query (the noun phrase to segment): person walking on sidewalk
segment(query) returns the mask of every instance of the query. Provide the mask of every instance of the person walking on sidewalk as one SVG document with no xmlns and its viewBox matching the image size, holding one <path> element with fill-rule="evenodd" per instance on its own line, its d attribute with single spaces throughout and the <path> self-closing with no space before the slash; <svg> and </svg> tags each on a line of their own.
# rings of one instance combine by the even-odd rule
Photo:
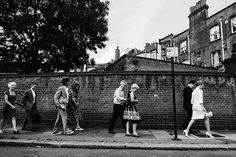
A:
<svg viewBox="0 0 236 157">
<path fill-rule="evenodd" d="M 203 90 L 202 90 L 204 86 L 203 82 L 200 80 L 201 81 L 197 81 L 196 86 L 192 94 L 191 103 L 193 104 L 192 109 L 192 116 L 191 120 L 188 125 L 187 128 L 183 132 L 187 138 L 188 136 L 188 134 L 191 127 L 195 121 L 196 120 L 200 119 L 204 119 L 207 131 L 206 133 L 206 137 L 214 138 L 211 133 L 210 126 L 209 117 L 207 116 L 206 115 L 207 112 L 203 104 Z"/>
<path fill-rule="evenodd" d="M 10 119 L 12 120 L 13 130 L 14 130 L 13 133 L 18 133 L 18 131 L 16 127 L 16 109 L 15 104 L 17 95 L 15 91 L 16 85 L 16 83 L 14 82 L 9 82 L 8 84 L 9 90 L 5 92 L 5 103 L 3 107 L 3 116 L 0 122 L 0 131 L 1 135 L 3 133 L 2 128 L 4 124 L 5 120 Z"/>
<path fill-rule="evenodd" d="M 24 118 L 23 124 L 21 130 L 23 130 L 27 129 L 27 124 L 29 129 L 33 130 L 33 119 L 32 121 L 33 114 L 37 109 L 37 96 L 35 92 L 35 88 L 38 84 L 35 82 L 34 81 L 31 85 L 31 88 L 28 90 L 26 90 L 22 99 L 22 103 L 24 104 L 24 108 L 26 113 L 25 120 Z"/>
<path fill-rule="evenodd" d="M 120 117 L 120 118 L 122 122 L 124 128 L 125 126 L 125 122 L 123 118 L 124 106 L 124 104 L 123 106 L 125 100 L 124 95 L 124 91 L 125 87 L 127 84 L 128 83 L 124 80 L 123 79 L 120 83 L 120 87 L 117 88 L 114 93 L 114 101 L 112 117 L 111 118 L 108 132 L 111 134 L 115 134 L 115 132 L 113 130 L 115 123 L 118 117 Z"/>
<path fill-rule="evenodd" d="M 183 129 L 183 130 L 187 128 L 187 126 L 189 123 L 191 119 L 192 115 L 192 106 L 191 101 L 194 84 L 197 83 L 193 80 L 192 79 L 184 89 L 183 92 L 183 107 L 187 113 L 187 115 L 184 122 L 182 127 Z M 191 133 L 191 128 L 190 131 Z"/>
<path fill-rule="evenodd" d="M 140 87 L 136 84 L 132 84 L 130 91 L 128 93 L 127 99 L 125 107 L 124 114 L 123 116 L 126 121 L 127 119 L 126 126 L 126 136 L 131 136 L 131 134 L 129 130 L 129 127 L 130 121 L 133 125 L 133 131 L 132 136 L 139 137 L 139 136 L 136 130 L 137 129 L 137 125 L 140 121 L 140 117 L 136 107 L 136 103 L 138 103 L 138 101 L 136 97 L 135 93 L 139 88 Z"/>
<path fill-rule="evenodd" d="M 74 133 L 74 131 L 68 129 L 67 124 L 67 106 L 69 99 L 69 88 L 68 88 L 70 84 L 70 79 L 68 78 L 63 78 L 62 81 L 62 86 L 58 88 L 54 96 L 54 101 L 56 105 L 57 111 L 58 111 L 56 120 L 54 126 L 53 130 L 53 134 L 61 134 L 62 132 L 58 132 L 60 119 L 62 120 L 63 127 L 63 133 L 66 135 L 70 135 Z"/>
<path fill-rule="evenodd" d="M 79 93 L 80 85 L 78 81 L 75 81 L 71 86 L 71 88 L 69 90 L 69 96 L 68 111 L 68 115 L 70 115 L 70 116 L 75 118 L 76 123 L 76 127 L 75 130 L 78 131 L 83 131 L 84 129 L 80 127 L 80 121 L 82 118 L 81 111 L 80 113 L 79 100 Z"/>
</svg>

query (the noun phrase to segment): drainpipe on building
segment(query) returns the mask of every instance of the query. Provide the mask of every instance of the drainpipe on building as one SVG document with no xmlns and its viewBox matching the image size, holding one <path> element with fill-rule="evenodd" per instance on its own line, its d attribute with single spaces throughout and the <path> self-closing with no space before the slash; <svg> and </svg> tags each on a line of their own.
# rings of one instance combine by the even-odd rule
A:
<svg viewBox="0 0 236 157">
<path fill-rule="evenodd" d="M 190 37 L 191 36 L 187 35 L 187 44 L 189 45 L 187 45 L 189 56 L 189 63 L 191 66 L 191 59 L 190 46 Z"/>
<path fill-rule="evenodd" d="M 222 17 L 219 19 L 220 23 L 220 28 L 221 38 L 221 42 L 222 56 L 222 60 L 223 62 L 225 58 L 224 49 L 224 41 L 223 37 L 224 39 L 223 34 L 223 21 Z"/>
<path fill-rule="evenodd" d="M 155 42 L 155 46 L 156 54 L 156 58 L 157 60 L 158 51 L 157 46 L 157 42 Z"/>
</svg>

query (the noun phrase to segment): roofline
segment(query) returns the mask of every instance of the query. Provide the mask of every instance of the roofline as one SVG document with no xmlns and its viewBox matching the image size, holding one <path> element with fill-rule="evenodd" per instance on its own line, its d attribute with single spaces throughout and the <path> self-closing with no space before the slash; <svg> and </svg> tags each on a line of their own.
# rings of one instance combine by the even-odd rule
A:
<svg viewBox="0 0 236 157">
<path fill-rule="evenodd" d="M 159 42 L 161 40 L 163 40 L 168 37 L 174 34 L 172 34 L 172 33 L 160 39 L 159 38 Z"/>
<path fill-rule="evenodd" d="M 104 70 L 108 69 L 109 67 L 117 62 L 126 56 L 132 56 L 130 55 L 125 54 L 123 55 L 117 60 L 110 64 L 108 63 L 109 64 Z"/>
<path fill-rule="evenodd" d="M 217 14 L 218 14 L 223 11 L 236 4 L 236 2 L 235 2 L 230 5 L 226 7 L 215 13 L 207 18 L 207 19 L 211 18 Z"/>
<path fill-rule="evenodd" d="M 183 32 L 189 31 L 189 28 L 173 36 L 173 38 L 179 36 L 179 35 L 185 33 Z"/>
<path fill-rule="evenodd" d="M 125 57 L 137 58 L 149 60 L 163 62 L 167 63 L 171 63 L 171 61 L 167 61 L 163 60 L 155 59 L 143 57 L 135 56 L 124 54 L 124 55 L 114 62 L 104 69 L 106 70 L 107 69 L 114 64 L 120 60 Z M 189 66 L 202 68 L 207 69 L 216 70 L 216 68 L 212 67 L 205 67 L 201 66 L 193 65 L 182 63 L 174 62 L 174 64 L 180 65 L 184 65 Z"/>
<path fill-rule="evenodd" d="M 167 61 L 158 59 L 147 58 L 145 57 L 133 56 L 127 55 L 125 56 L 136 58 L 134 57 L 138 58 L 150 60 L 163 62 L 170 63 L 171 63 L 171 61 Z M 196 67 L 208 69 L 210 69 L 214 70 L 215 69 L 216 71 L 216 68 L 210 67 L 205 67 L 201 66 L 193 65 L 182 63 L 174 62 L 174 64 L 183 65 L 191 66 Z"/>
</svg>

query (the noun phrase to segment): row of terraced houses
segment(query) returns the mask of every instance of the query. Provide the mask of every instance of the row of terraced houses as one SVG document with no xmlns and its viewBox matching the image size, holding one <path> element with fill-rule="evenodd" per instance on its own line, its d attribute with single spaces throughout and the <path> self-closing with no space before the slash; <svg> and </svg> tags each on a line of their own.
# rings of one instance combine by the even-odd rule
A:
<svg viewBox="0 0 236 157">
<path fill-rule="evenodd" d="M 195 4 L 197 5 L 190 7 L 189 22 L 189 28 L 177 34 L 173 34 L 171 33 L 158 41 L 151 44 L 147 43 L 143 51 L 130 51 L 130 55 L 135 55 L 140 57 L 144 57 L 162 60 L 168 60 L 166 53 L 166 47 L 178 47 L 178 57 L 174 58 L 176 62 L 207 67 L 215 67 L 220 71 L 224 71 L 224 67 L 222 63 L 225 59 L 231 58 L 232 54 L 236 52 L 236 2 L 226 7 L 212 15 L 208 17 L 208 10 L 209 6 L 206 4 L 206 0 L 201 0 Z"/>
</svg>

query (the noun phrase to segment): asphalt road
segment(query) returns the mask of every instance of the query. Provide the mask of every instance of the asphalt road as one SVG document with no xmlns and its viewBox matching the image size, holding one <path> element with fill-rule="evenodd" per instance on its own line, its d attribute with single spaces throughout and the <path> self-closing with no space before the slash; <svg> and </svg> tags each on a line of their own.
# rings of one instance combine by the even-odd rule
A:
<svg viewBox="0 0 236 157">
<path fill-rule="evenodd" d="M 33 147 L 35 148 L 27 147 L 0 147 L 0 157 L 207 157 L 235 157 L 236 151 L 176 151 L 154 150 L 136 150 L 124 149 L 126 150 L 118 149 L 77 149 L 55 148 L 45 148 Z"/>
</svg>

